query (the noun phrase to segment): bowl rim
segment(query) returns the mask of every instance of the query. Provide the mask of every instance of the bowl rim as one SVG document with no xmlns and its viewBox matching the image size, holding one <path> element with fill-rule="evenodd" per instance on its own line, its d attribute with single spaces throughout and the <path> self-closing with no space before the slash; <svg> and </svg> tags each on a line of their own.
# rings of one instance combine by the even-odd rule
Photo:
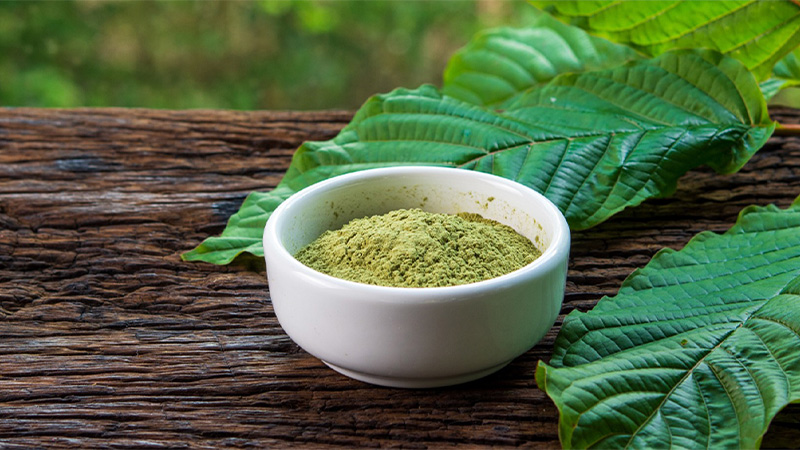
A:
<svg viewBox="0 0 800 450">
<path fill-rule="evenodd" d="M 268 246 L 296 270 L 308 276 L 318 278 L 327 283 L 343 289 L 357 289 L 363 292 L 376 294 L 374 301 L 394 303 L 409 302 L 409 296 L 429 300 L 433 297 L 443 299 L 458 300 L 460 296 L 492 290 L 521 282 L 538 273 L 547 273 L 567 259 L 570 251 L 570 229 L 563 214 L 550 200 L 538 192 L 518 182 L 492 174 L 470 170 L 444 166 L 416 166 L 412 165 L 367 169 L 335 176 L 311 185 L 295 193 L 285 200 L 272 212 L 265 226 L 262 241 L 266 258 L 268 241 L 275 244 Z M 278 236 L 277 229 L 287 210 L 307 197 L 320 194 L 328 190 L 355 182 L 378 177 L 426 174 L 435 175 L 443 172 L 460 171 L 459 176 L 476 177 L 510 187 L 526 195 L 532 195 L 542 200 L 547 215 L 555 216 L 555 231 L 548 246 L 537 259 L 518 269 L 497 277 L 471 283 L 449 286 L 425 287 L 405 287 L 374 285 L 342 279 L 318 271 L 298 261 L 285 247 Z M 397 295 L 403 297 L 402 301 L 397 300 Z"/>
</svg>

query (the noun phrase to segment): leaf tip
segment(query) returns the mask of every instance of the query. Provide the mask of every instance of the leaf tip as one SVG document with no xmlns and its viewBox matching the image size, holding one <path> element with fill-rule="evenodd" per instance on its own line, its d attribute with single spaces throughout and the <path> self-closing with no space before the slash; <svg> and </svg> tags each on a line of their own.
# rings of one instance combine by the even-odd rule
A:
<svg viewBox="0 0 800 450">
<path fill-rule="evenodd" d="M 180 256 L 183 261 L 201 261 L 219 265 L 227 265 L 249 254 L 255 257 L 263 257 L 263 248 L 260 240 L 248 238 L 209 237 L 194 249 L 184 253 Z"/>
<path fill-rule="evenodd" d="M 539 360 L 536 367 L 535 372 L 535 380 L 537 384 L 538 388 L 546 393 L 547 391 L 546 379 L 547 375 L 547 370 L 548 366 L 543 360 Z"/>
</svg>

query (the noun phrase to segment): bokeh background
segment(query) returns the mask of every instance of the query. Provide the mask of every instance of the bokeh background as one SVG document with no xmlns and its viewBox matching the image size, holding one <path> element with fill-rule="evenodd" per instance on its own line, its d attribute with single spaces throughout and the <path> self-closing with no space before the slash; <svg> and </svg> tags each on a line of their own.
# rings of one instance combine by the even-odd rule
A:
<svg viewBox="0 0 800 450">
<path fill-rule="evenodd" d="M 531 23 L 537 10 L 524 0 L 378 0 L 120 1 L 115 0 L 19 1 L 0 0 L 0 106 L 79 107 L 211 108 L 293 110 L 334 109 L 357 109 L 371 94 L 428 83 L 441 85 L 441 75 L 450 55 L 479 30 L 499 25 L 522 26 Z M 782 92 L 775 102 L 800 107 L 800 88 Z"/>
<path fill-rule="evenodd" d="M 372 94 L 403 86 L 412 88 L 424 83 L 441 84 L 441 74 L 451 54 L 481 28 L 502 25 L 523 26 L 533 18 L 534 8 L 522 0 L 335 0 L 265 0 L 251 1 L 0 1 L 0 106 L 32 106 L 51 107 L 106 106 L 164 108 L 300 109 L 355 109 Z"/>
</svg>

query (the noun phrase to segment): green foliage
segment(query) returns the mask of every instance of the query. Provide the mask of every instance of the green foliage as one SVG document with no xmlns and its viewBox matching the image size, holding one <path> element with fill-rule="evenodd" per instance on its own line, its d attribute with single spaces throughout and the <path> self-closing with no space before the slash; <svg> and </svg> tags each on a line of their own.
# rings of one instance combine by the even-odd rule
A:
<svg viewBox="0 0 800 450">
<path fill-rule="evenodd" d="M 443 92 L 447 95 L 477 104 L 491 106 L 502 109 L 506 101 L 533 85 L 546 82 L 559 74 L 615 67 L 627 61 L 644 57 L 628 46 L 614 43 L 587 33 L 578 28 L 563 24 L 548 14 L 538 13 L 529 28 L 495 28 L 478 33 L 467 46 L 459 50 L 451 59 L 445 71 Z M 800 85 L 800 64 L 798 60 L 799 48 L 776 63 L 772 76 L 760 84 L 766 100 L 772 99 L 780 90 Z M 800 105 L 796 102 L 786 102 L 787 93 L 777 99 L 790 106 Z"/>
<path fill-rule="evenodd" d="M 318 0 L 242 2 L 208 1 L 157 2 L 71 1 L 54 2 L 2 1 L 0 5 L 0 106 L 112 106 L 170 108 L 303 109 L 356 108 L 370 95 L 402 85 L 417 85 L 438 80 L 450 54 L 478 30 L 496 23 L 525 24 L 536 10 L 523 2 L 499 2 L 491 9 L 479 0 L 451 2 L 400 2 L 341 0 L 334 2 Z"/>
<path fill-rule="evenodd" d="M 629 47 L 612 43 L 604 39 L 591 36 L 578 28 L 565 25 L 546 14 L 540 14 L 528 28 L 499 28 L 487 30 L 476 35 L 469 44 L 454 54 L 445 70 L 443 94 L 479 105 L 488 105 L 501 108 L 503 103 L 532 86 L 544 83 L 563 73 L 580 72 L 616 67 L 640 56 Z"/>
<path fill-rule="evenodd" d="M 773 66 L 782 58 L 800 44 L 800 3 L 788 0 L 761 1 L 757 0 L 717 1 L 698 2 L 678 0 L 640 1 L 592 1 L 566 0 L 562 1 L 534 1 L 533 3 L 560 17 L 596 35 L 607 37 L 613 41 L 627 44 L 648 55 L 654 56 L 669 50 L 681 48 L 710 48 L 732 56 L 745 64 L 760 81 L 768 78 Z"/>
<path fill-rule="evenodd" d="M 564 448 L 756 448 L 772 419 L 786 404 L 800 400 L 800 307 L 800 198 L 788 209 L 749 207 L 742 212 L 736 225 L 724 234 L 702 233 L 690 241 L 682 251 L 662 250 L 647 266 L 632 273 L 614 298 L 604 298 L 589 313 L 569 313 L 556 340 L 554 353 L 549 365 L 540 362 L 536 375 L 538 385 L 553 399 L 561 412 L 559 431 Z"/>
<path fill-rule="evenodd" d="M 283 180 L 273 192 L 251 194 L 220 237 L 211 237 L 183 258 L 225 264 L 243 252 L 264 254 L 259 241 L 267 218 L 282 201 L 298 190 L 332 176 L 369 168 L 415 164 L 451 166 L 491 173 L 521 182 L 544 194 L 563 211 L 571 227 L 579 229 L 594 226 L 626 207 L 638 204 L 646 198 L 671 194 L 680 175 L 704 163 L 723 173 L 737 171 L 768 138 L 773 129 L 756 81 L 740 63 L 715 52 L 671 52 L 652 60 L 639 60 L 615 69 L 562 75 L 545 84 L 534 86 L 516 98 L 502 113 L 447 97 L 428 85 L 416 90 L 400 90 L 371 98 L 334 140 L 306 143 L 297 151 Z"/>
</svg>

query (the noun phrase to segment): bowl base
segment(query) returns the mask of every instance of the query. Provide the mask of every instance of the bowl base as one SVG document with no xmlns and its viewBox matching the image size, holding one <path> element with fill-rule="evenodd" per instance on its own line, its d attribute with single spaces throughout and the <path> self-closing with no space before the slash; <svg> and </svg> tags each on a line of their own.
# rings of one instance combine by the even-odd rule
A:
<svg viewBox="0 0 800 450">
<path fill-rule="evenodd" d="M 431 388 L 449 386 L 463 383 L 475 380 L 484 377 L 497 371 L 508 365 L 511 361 L 510 360 L 498 365 L 479 371 L 447 377 L 423 378 L 411 378 L 383 376 L 351 370 L 323 361 L 321 361 L 334 370 L 346 376 L 364 382 L 381 386 L 403 388 Z"/>
</svg>

